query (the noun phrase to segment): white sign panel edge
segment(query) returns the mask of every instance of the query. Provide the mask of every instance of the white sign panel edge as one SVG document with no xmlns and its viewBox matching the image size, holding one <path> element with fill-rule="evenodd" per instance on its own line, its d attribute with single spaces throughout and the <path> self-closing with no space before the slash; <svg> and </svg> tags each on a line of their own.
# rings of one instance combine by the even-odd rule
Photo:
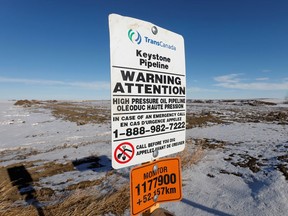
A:
<svg viewBox="0 0 288 216">
<path fill-rule="evenodd" d="M 113 168 L 118 169 L 150 161 L 154 159 L 153 152 L 158 151 L 157 158 L 162 157 L 182 151 L 185 147 L 186 131 L 186 82 L 185 61 L 184 40 L 182 36 L 157 26 L 151 23 L 136 19 L 115 14 L 110 14 L 109 19 L 110 45 L 111 77 L 111 112 L 112 144 L 112 164 Z M 158 31 L 156 35 L 154 35 L 152 28 Z"/>
</svg>

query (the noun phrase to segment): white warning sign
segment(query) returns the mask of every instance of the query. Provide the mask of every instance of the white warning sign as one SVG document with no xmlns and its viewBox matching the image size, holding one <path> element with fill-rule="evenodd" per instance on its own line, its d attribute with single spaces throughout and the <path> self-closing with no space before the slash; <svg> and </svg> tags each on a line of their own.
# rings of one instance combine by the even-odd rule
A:
<svg viewBox="0 0 288 216">
<path fill-rule="evenodd" d="M 111 110 L 112 132 L 112 166 L 116 169 L 150 161 L 156 158 L 166 156 L 181 151 L 185 148 L 186 114 L 186 82 L 184 40 L 182 36 L 157 26 L 151 23 L 129 17 L 125 17 L 111 13 L 109 17 L 110 45 L 111 77 Z"/>
</svg>

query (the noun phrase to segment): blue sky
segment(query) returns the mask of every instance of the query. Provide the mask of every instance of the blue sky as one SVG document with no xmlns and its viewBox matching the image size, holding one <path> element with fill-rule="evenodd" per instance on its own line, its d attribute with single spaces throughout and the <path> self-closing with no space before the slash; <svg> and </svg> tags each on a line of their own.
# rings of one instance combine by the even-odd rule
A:
<svg viewBox="0 0 288 216">
<path fill-rule="evenodd" d="M 148 0 L 144 1 L 122 0 L 19 0 L 0 0 L 0 99 L 110 99 L 110 72 L 108 16 L 111 12 L 144 20 L 182 35 L 185 41 L 187 92 L 187 98 L 207 99 L 238 98 L 283 98 L 288 95 L 288 0 L 280 0 L 168 0 L 162 1 Z"/>
</svg>

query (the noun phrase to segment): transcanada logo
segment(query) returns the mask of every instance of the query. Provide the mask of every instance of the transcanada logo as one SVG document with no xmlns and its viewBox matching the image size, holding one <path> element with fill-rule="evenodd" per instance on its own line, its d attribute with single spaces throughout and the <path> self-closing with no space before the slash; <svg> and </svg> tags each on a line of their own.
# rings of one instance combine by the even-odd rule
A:
<svg viewBox="0 0 288 216">
<path fill-rule="evenodd" d="M 131 42 L 133 43 L 137 43 L 139 46 L 140 42 L 141 44 L 142 38 L 139 32 L 137 31 L 135 32 L 134 30 L 130 29 L 128 32 L 128 36 Z"/>
<path fill-rule="evenodd" d="M 143 38 L 145 38 L 145 42 L 148 43 L 158 46 L 169 49 L 176 51 L 176 47 L 173 45 L 168 44 L 162 41 L 158 41 L 150 38 L 146 36 Z"/>
<path fill-rule="evenodd" d="M 162 41 L 158 41 L 150 38 L 146 36 L 144 36 L 144 42 L 157 46 L 161 46 L 159 47 L 170 49 L 176 51 L 176 47 L 173 45 L 168 44 Z M 135 31 L 131 29 L 128 32 L 128 37 L 132 43 L 137 43 L 139 45 L 142 41 L 142 37 L 138 31 Z"/>
</svg>

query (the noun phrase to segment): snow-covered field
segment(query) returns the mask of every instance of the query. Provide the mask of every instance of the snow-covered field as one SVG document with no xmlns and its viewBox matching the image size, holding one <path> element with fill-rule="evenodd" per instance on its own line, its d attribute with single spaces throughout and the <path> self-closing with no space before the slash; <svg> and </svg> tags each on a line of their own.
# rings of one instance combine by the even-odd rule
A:
<svg viewBox="0 0 288 216">
<path fill-rule="evenodd" d="M 83 215 L 129 215 L 129 168 L 114 171 L 111 167 L 110 123 L 109 119 L 110 101 L 60 102 L 41 102 L 26 106 L 14 106 L 15 101 L 1 101 L 0 109 L 0 215 L 11 215 L 18 211 L 24 214 L 26 208 L 36 215 L 79 215 L 78 209 L 80 204 L 76 202 L 68 202 L 71 197 L 88 197 L 95 202 L 101 203 L 101 208 L 94 203 L 95 207 L 88 201 L 82 204 L 86 210 L 93 207 L 89 214 L 82 211 Z M 188 101 L 187 106 L 187 130 L 186 134 L 187 142 L 185 150 L 177 155 L 181 157 L 182 161 L 183 197 L 182 201 L 160 204 L 177 216 L 185 215 L 287 215 L 288 207 L 288 106 L 280 101 L 276 103 L 244 100 L 228 101 Z M 71 110 L 78 110 L 81 115 L 86 110 L 97 109 L 102 111 L 95 114 L 100 116 L 80 123 L 67 118 Z M 14 167 L 21 167 L 23 173 L 28 172 L 32 179 L 24 187 L 11 183 L 11 175 Z M 111 206 L 111 202 L 118 207 L 109 208 L 103 204 L 103 200 Z M 106 120 L 98 120 L 102 116 L 106 116 Z M 114 201 L 109 201 L 108 197 L 114 197 Z M 71 109 L 63 112 L 63 107 Z M 59 113 L 59 105 L 63 113 Z M 31 199 L 26 198 L 28 193 Z"/>
</svg>

